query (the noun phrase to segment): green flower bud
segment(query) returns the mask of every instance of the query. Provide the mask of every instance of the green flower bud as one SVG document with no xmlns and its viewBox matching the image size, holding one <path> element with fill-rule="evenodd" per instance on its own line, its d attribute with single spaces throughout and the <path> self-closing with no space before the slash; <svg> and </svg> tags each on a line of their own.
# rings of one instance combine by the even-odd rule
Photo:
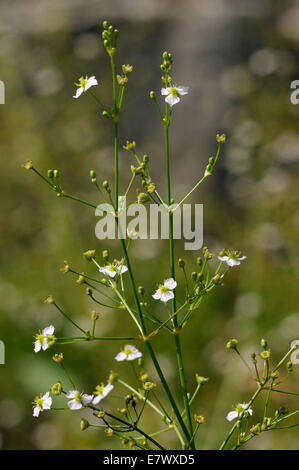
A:
<svg viewBox="0 0 299 470">
<path fill-rule="evenodd" d="M 143 384 L 144 390 L 148 391 L 153 390 L 156 386 L 156 384 L 152 382 L 146 382 Z"/>
<path fill-rule="evenodd" d="M 194 414 L 194 419 L 198 424 L 202 424 L 205 423 L 205 417 L 202 415 L 200 415 Z"/>
<path fill-rule="evenodd" d="M 86 259 L 87 261 L 91 261 L 94 257 L 95 259 L 96 250 L 89 250 L 85 252 L 84 251 L 83 255 Z"/>
<path fill-rule="evenodd" d="M 100 315 L 100 314 L 95 311 L 92 311 L 91 313 L 91 317 L 92 321 L 97 321 L 99 319 Z"/>
<path fill-rule="evenodd" d="M 149 374 L 147 373 L 143 373 L 139 378 L 141 382 L 147 382 L 148 378 L 149 378 Z"/>
<path fill-rule="evenodd" d="M 55 302 L 54 297 L 51 295 L 45 299 L 44 302 L 46 304 L 54 304 Z"/>
<path fill-rule="evenodd" d="M 109 254 L 108 250 L 104 250 L 103 249 L 102 254 L 103 259 L 107 261 L 109 258 Z"/>
<path fill-rule="evenodd" d="M 152 182 L 146 186 L 147 191 L 150 193 L 154 193 L 156 189 L 156 184 Z"/>
<path fill-rule="evenodd" d="M 82 418 L 80 424 L 81 431 L 83 431 L 87 429 L 90 425 L 88 421 L 84 418 Z"/>
<path fill-rule="evenodd" d="M 144 295 L 144 293 L 145 291 L 143 286 L 138 286 L 138 294 L 140 295 Z"/>
<path fill-rule="evenodd" d="M 217 134 L 216 136 L 216 140 L 217 142 L 222 144 L 225 143 L 226 139 L 226 134 L 222 133 L 224 134 Z"/>
<path fill-rule="evenodd" d="M 150 98 L 152 99 L 156 99 L 156 93 L 154 91 L 150 91 Z"/>
<path fill-rule="evenodd" d="M 53 175 L 55 179 L 59 178 L 60 174 L 59 176 L 59 172 L 56 168 L 53 172 Z"/>
<path fill-rule="evenodd" d="M 219 273 L 212 278 L 212 282 L 216 285 L 220 284 L 221 280 L 221 276 L 222 277 Z"/>
<path fill-rule="evenodd" d="M 88 287 L 87 286 L 85 293 L 86 291 L 86 293 L 88 296 L 92 296 L 92 289 Z"/>
<path fill-rule="evenodd" d="M 60 269 L 61 272 L 68 273 L 70 270 L 70 266 L 65 262 L 64 266 L 61 268 Z"/>
<path fill-rule="evenodd" d="M 33 168 L 33 162 L 29 160 L 22 166 L 27 170 L 29 170 Z"/>
<path fill-rule="evenodd" d="M 96 172 L 94 170 L 90 170 L 90 178 L 92 179 L 96 178 Z"/>
<path fill-rule="evenodd" d="M 269 349 L 264 351 L 263 350 L 260 354 L 260 357 L 265 360 L 269 360 L 271 356 L 271 353 Z"/>
<path fill-rule="evenodd" d="M 287 362 L 286 366 L 288 373 L 291 373 L 293 370 L 293 365 L 291 361 Z"/>
<path fill-rule="evenodd" d="M 197 374 L 195 375 L 196 379 L 196 380 L 199 385 L 203 385 L 209 381 L 209 378 L 203 377 L 204 376 L 200 376 Z"/>
<path fill-rule="evenodd" d="M 114 433 L 114 430 L 110 428 L 106 428 L 105 431 L 105 432 L 108 437 L 112 437 Z"/>
<path fill-rule="evenodd" d="M 131 73 L 133 70 L 133 66 L 128 64 L 127 65 L 123 64 L 122 66 L 122 70 L 125 75 Z"/>
<path fill-rule="evenodd" d="M 108 192 L 110 188 L 109 189 L 109 184 L 107 180 L 105 180 L 102 184 L 103 189 L 107 190 Z"/>
<path fill-rule="evenodd" d="M 102 409 L 96 416 L 100 419 L 102 419 L 105 415 L 105 413 Z"/>
<path fill-rule="evenodd" d="M 196 261 L 196 262 L 198 266 L 202 266 L 203 261 L 202 260 L 199 256 Z"/>
<path fill-rule="evenodd" d="M 180 258 L 178 261 L 178 266 L 182 268 L 186 267 L 185 266 L 185 261 L 184 260 Z"/>
<path fill-rule="evenodd" d="M 106 20 L 104 20 L 102 24 L 102 25 L 104 29 L 108 29 L 109 25 L 108 21 Z"/>
<path fill-rule="evenodd" d="M 54 170 L 52 169 L 48 169 L 47 174 L 47 175 L 49 179 L 53 179 L 54 177 Z"/>
<path fill-rule="evenodd" d="M 139 367 L 142 367 L 144 365 L 144 361 L 142 357 L 140 359 L 139 357 L 137 363 Z"/>
<path fill-rule="evenodd" d="M 267 341 L 265 339 L 261 339 L 261 344 L 260 342 L 261 346 L 261 347 L 266 348 L 267 348 Z"/>
<path fill-rule="evenodd" d="M 76 281 L 77 284 L 80 285 L 84 283 L 86 282 L 84 281 L 86 281 L 84 276 L 82 275 L 80 275 Z"/>
<path fill-rule="evenodd" d="M 52 358 L 54 362 L 55 361 L 57 363 L 59 363 L 63 361 L 63 353 L 55 353 Z"/>
<path fill-rule="evenodd" d="M 149 197 L 146 193 L 142 193 L 142 192 L 138 194 L 137 198 L 138 204 L 142 204 L 148 201 L 149 201 L 150 198 Z"/>
<path fill-rule="evenodd" d="M 119 85 L 125 85 L 128 81 L 128 77 L 126 76 L 122 76 L 118 74 L 117 77 L 118 86 Z"/>
<path fill-rule="evenodd" d="M 250 432 L 255 435 L 259 435 L 261 432 L 261 424 L 259 423 L 255 425 L 250 428 Z"/>
<path fill-rule="evenodd" d="M 191 274 L 191 278 L 195 281 L 197 281 L 197 277 L 198 273 L 196 272 L 192 272 Z"/>
<path fill-rule="evenodd" d="M 229 349 L 236 349 L 238 344 L 238 340 L 236 339 L 232 339 L 227 343 L 226 348 Z"/>
<path fill-rule="evenodd" d="M 110 373 L 108 380 L 109 383 L 113 383 L 117 382 L 119 375 L 119 374 L 111 370 Z"/>
<path fill-rule="evenodd" d="M 53 395 L 57 395 L 57 396 L 61 394 L 62 390 L 62 385 L 60 381 L 59 381 L 53 385 L 50 390 Z"/>
</svg>

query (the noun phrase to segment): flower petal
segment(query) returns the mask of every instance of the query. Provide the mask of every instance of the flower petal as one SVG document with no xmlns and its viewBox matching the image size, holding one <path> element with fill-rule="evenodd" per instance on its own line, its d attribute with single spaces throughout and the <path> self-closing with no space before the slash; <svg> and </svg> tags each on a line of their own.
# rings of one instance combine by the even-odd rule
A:
<svg viewBox="0 0 299 470">
<path fill-rule="evenodd" d="M 188 86 L 178 86 L 177 89 L 180 95 L 184 95 L 188 94 L 189 88 Z"/>
<path fill-rule="evenodd" d="M 93 400 L 94 396 L 94 395 L 83 394 L 82 397 L 82 401 L 84 405 L 88 404 Z"/>
<path fill-rule="evenodd" d="M 68 403 L 69 408 L 72 410 L 77 410 L 82 408 L 82 403 L 76 400 L 70 400 Z"/>
<path fill-rule="evenodd" d="M 156 300 L 160 300 L 161 298 L 162 293 L 161 293 L 160 289 L 156 289 L 158 290 L 151 296 Z"/>
<path fill-rule="evenodd" d="M 38 417 L 40 413 L 40 411 L 42 411 L 40 407 L 39 406 L 35 406 L 37 407 L 34 407 L 33 412 L 33 417 Z"/>
<path fill-rule="evenodd" d="M 55 331 L 55 327 L 52 325 L 51 325 L 47 327 L 43 330 L 43 334 L 46 335 L 53 335 L 54 331 Z"/>
<path fill-rule="evenodd" d="M 119 352 L 115 358 L 116 361 L 120 362 L 126 360 L 127 356 L 126 355 L 122 350 L 120 353 Z"/>
<path fill-rule="evenodd" d="M 170 88 L 162 88 L 161 91 L 161 95 L 165 96 L 163 95 L 169 95 L 170 91 Z"/>
<path fill-rule="evenodd" d="M 66 398 L 74 398 L 75 395 L 79 393 L 77 390 L 70 390 L 72 391 L 68 391 L 66 394 Z"/>
<path fill-rule="evenodd" d="M 164 286 L 168 287 L 167 288 L 172 290 L 176 288 L 177 284 L 177 283 L 173 278 L 169 278 L 164 281 Z"/>
<path fill-rule="evenodd" d="M 232 411 L 228 413 L 226 417 L 227 420 L 230 421 L 231 421 L 237 418 L 238 417 L 238 413 L 236 411 Z"/>
<path fill-rule="evenodd" d="M 117 268 L 117 272 L 120 274 L 123 274 L 128 271 L 128 270 L 127 266 L 123 265 L 124 266 L 120 266 Z"/>
<path fill-rule="evenodd" d="M 161 295 L 161 299 L 159 299 L 163 302 L 167 302 L 172 299 L 174 298 L 174 293 L 171 291 L 167 291 L 166 293 L 162 293 Z"/>
<path fill-rule="evenodd" d="M 176 95 L 169 94 L 165 99 L 165 100 L 171 107 L 176 104 L 180 101 L 180 97 Z"/>
<path fill-rule="evenodd" d="M 229 259 L 227 255 L 223 256 L 218 256 L 218 258 L 220 261 L 224 261 L 225 262 Z"/>
<path fill-rule="evenodd" d="M 76 99 L 80 97 L 83 92 L 84 91 L 82 87 L 79 87 L 78 89 L 77 87 L 76 94 L 72 97 Z"/>
<path fill-rule="evenodd" d="M 36 340 L 38 341 L 35 341 L 34 346 L 34 350 L 36 353 L 40 351 L 41 349 L 41 345 L 40 341 Z"/>
</svg>

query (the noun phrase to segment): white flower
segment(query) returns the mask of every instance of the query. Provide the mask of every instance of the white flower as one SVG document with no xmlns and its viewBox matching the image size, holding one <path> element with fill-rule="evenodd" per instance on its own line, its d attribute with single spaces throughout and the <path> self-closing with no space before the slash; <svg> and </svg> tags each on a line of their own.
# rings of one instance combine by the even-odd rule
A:
<svg viewBox="0 0 299 470">
<path fill-rule="evenodd" d="M 55 326 L 51 325 L 42 330 L 42 332 L 40 332 L 35 336 L 36 340 L 34 343 L 34 351 L 38 353 L 41 349 L 45 351 L 47 349 L 54 344 L 54 343 L 56 339 L 54 335 L 53 334 L 55 330 Z"/>
<path fill-rule="evenodd" d="M 103 267 L 100 267 L 99 270 L 102 273 L 108 276 L 113 278 L 118 274 L 124 274 L 128 269 L 125 265 L 119 264 L 110 264 Z"/>
<path fill-rule="evenodd" d="M 232 267 L 235 266 L 240 265 L 241 261 L 242 261 L 247 258 L 245 257 L 247 256 L 241 256 L 237 253 L 236 252 L 228 253 L 229 254 L 222 256 L 218 256 L 218 259 L 223 262 L 226 262 L 228 266 Z"/>
<path fill-rule="evenodd" d="M 94 397 L 93 395 L 81 394 L 79 391 L 75 390 L 71 390 L 73 391 L 69 391 L 66 393 L 66 397 L 70 399 L 72 399 L 68 401 L 68 407 L 72 410 L 78 410 L 92 402 L 92 401 Z"/>
<path fill-rule="evenodd" d="M 96 405 L 112 391 L 114 387 L 111 383 L 108 383 L 105 387 L 104 384 L 98 385 L 96 387 L 96 391 L 94 392 L 95 398 L 94 398 L 92 403 L 95 405 Z"/>
<path fill-rule="evenodd" d="M 119 352 L 115 358 L 118 362 L 126 360 L 130 361 L 141 357 L 143 355 L 142 354 L 138 349 L 131 345 L 125 345 L 124 349 L 120 353 Z"/>
<path fill-rule="evenodd" d="M 87 91 L 90 87 L 98 85 L 98 83 L 95 77 L 95 76 L 88 77 L 86 74 L 86 77 L 80 77 L 79 79 L 79 83 L 75 83 L 75 84 L 78 88 L 77 87 L 76 94 L 72 97 L 75 98 L 77 98 L 76 99 L 81 96 L 82 93 Z"/>
<path fill-rule="evenodd" d="M 183 86 L 179 86 L 175 87 L 171 87 L 163 88 L 161 90 L 161 94 L 165 96 L 166 96 L 165 100 L 171 107 L 180 101 L 181 96 L 188 94 L 189 87 Z"/>
<path fill-rule="evenodd" d="M 155 294 L 152 295 L 153 298 L 157 300 L 161 300 L 162 302 L 166 302 L 175 297 L 174 296 L 173 290 L 177 287 L 177 283 L 174 279 L 170 278 L 166 280 L 165 280 L 163 285 L 160 285 L 158 289 L 156 290 Z"/>
<path fill-rule="evenodd" d="M 227 421 L 231 421 L 242 416 L 245 417 L 252 416 L 253 412 L 252 408 L 248 406 L 250 405 L 249 404 L 243 403 L 242 404 L 238 404 L 233 411 L 229 412 L 226 417 Z"/>
<path fill-rule="evenodd" d="M 38 417 L 41 411 L 50 409 L 52 404 L 52 399 L 50 396 L 50 392 L 48 392 L 43 395 L 44 396 L 37 397 L 33 403 L 35 405 L 33 409 L 33 415 L 34 417 Z"/>
</svg>

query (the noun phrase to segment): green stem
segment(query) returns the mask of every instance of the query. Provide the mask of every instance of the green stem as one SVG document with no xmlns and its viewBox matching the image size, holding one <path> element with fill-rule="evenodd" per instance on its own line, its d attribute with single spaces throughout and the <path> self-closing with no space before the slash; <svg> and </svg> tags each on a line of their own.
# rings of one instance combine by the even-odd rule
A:
<svg viewBox="0 0 299 470">
<path fill-rule="evenodd" d="M 180 339 L 177 333 L 174 337 L 178 367 L 181 386 L 183 394 L 183 398 L 187 421 L 189 436 L 189 441 L 191 449 L 195 449 L 194 440 L 192 440 L 193 432 L 190 409 L 187 391 L 181 348 Z M 168 123 L 165 127 L 165 138 L 166 160 L 167 185 L 168 205 L 169 207 L 171 204 L 171 192 L 170 169 L 169 133 L 168 131 L 169 127 Z M 174 244 L 173 231 L 173 213 L 169 211 L 169 235 L 170 267 L 171 277 L 175 279 Z M 176 294 L 174 290 L 174 296 L 172 303 L 173 313 L 176 312 Z M 175 315 L 173 319 L 173 325 L 176 330 L 178 323 L 177 316 Z M 166 104 L 166 118 L 168 121 L 169 108 L 168 104 Z"/>
<path fill-rule="evenodd" d="M 70 318 L 56 303 L 55 301 L 53 304 L 65 318 L 69 321 L 85 335 L 86 335 L 86 331 L 85 331 Z"/>
</svg>

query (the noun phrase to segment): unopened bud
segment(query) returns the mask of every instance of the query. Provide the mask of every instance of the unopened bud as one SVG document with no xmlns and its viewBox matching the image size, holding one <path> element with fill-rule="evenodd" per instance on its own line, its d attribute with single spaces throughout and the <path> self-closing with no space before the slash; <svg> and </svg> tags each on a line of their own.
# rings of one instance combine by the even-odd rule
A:
<svg viewBox="0 0 299 470">
<path fill-rule="evenodd" d="M 236 339 L 232 339 L 227 343 L 226 348 L 229 349 L 236 349 L 238 344 L 238 340 Z"/>
<path fill-rule="evenodd" d="M 95 257 L 96 251 L 97 250 L 89 250 L 85 252 L 84 251 L 83 256 L 87 259 L 85 260 L 90 261 Z"/>
</svg>

